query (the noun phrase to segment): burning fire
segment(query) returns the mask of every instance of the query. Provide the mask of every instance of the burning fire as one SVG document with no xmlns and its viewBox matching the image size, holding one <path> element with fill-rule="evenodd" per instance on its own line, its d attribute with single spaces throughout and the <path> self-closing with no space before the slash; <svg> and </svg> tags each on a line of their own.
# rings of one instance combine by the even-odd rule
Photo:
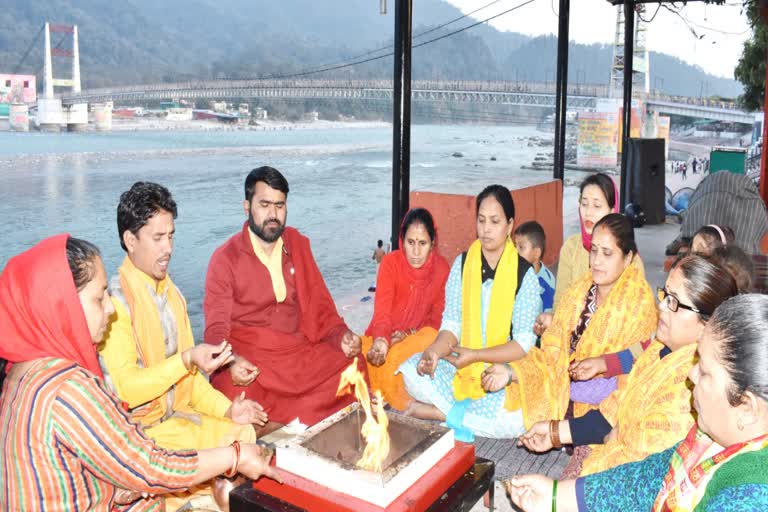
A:
<svg viewBox="0 0 768 512">
<path fill-rule="evenodd" d="M 337 393 L 337 397 L 351 392 L 354 385 L 354 393 L 364 410 L 366 419 L 361 429 L 361 433 L 366 442 L 366 446 L 362 458 L 357 462 L 357 466 L 363 469 L 381 472 L 383 463 L 389 453 L 390 447 L 390 437 L 388 431 L 388 417 L 383 408 L 383 401 L 380 390 L 375 391 L 377 402 L 376 418 L 372 413 L 371 403 L 368 388 L 362 373 L 357 370 L 357 356 L 350 366 L 342 372 Z"/>
</svg>

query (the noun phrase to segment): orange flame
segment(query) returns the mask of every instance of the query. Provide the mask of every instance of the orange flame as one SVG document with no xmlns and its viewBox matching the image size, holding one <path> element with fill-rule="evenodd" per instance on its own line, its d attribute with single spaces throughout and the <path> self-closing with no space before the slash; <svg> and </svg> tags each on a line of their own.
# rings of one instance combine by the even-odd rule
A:
<svg viewBox="0 0 768 512">
<path fill-rule="evenodd" d="M 370 398 L 367 385 L 362 373 L 357 370 L 357 356 L 350 366 L 342 372 L 337 394 L 339 396 L 352 392 L 352 386 L 354 386 L 354 393 L 364 410 L 366 418 L 360 432 L 367 443 L 361 458 L 356 465 L 363 469 L 381 472 L 383 463 L 390 451 L 390 437 L 388 431 L 388 417 L 383 408 L 383 401 L 380 390 L 375 391 L 377 402 L 376 418 L 372 413 Z"/>
</svg>

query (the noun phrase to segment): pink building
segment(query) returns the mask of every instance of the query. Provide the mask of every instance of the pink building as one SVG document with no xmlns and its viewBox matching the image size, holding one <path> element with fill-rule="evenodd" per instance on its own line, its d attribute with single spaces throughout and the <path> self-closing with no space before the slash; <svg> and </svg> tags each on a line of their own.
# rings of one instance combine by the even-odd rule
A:
<svg viewBox="0 0 768 512">
<path fill-rule="evenodd" d="M 33 75 L 24 75 L 4 74 L 0 73 L 0 104 L 23 103 L 30 105 L 34 104 L 37 100 L 36 89 L 36 77 Z"/>
</svg>

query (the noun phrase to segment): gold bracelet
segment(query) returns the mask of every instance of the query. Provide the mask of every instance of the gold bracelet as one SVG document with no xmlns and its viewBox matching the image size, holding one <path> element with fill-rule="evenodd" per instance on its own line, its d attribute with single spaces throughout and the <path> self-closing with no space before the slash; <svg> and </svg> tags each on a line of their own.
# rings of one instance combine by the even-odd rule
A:
<svg viewBox="0 0 768 512">
<path fill-rule="evenodd" d="M 562 446 L 560 439 L 559 430 L 559 420 L 550 420 L 550 435 L 553 447 L 557 449 L 561 448 Z"/>
</svg>

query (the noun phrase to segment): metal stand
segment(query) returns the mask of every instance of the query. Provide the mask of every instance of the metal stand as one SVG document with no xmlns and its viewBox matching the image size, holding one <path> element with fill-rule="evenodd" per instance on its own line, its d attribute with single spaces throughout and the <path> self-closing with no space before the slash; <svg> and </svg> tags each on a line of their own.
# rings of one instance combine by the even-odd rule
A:
<svg viewBox="0 0 768 512">
<path fill-rule="evenodd" d="M 410 134 L 411 112 L 411 61 L 412 39 L 412 8 L 413 0 L 395 0 L 395 37 L 393 95 L 393 143 L 391 244 L 394 251 L 399 245 L 399 231 L 402 220 L 409 208 L 410 168 Z"/>
<path fill-rule="evenodd" d="M 565 146 L 567 99 L 569 40 L 569 22 L 570 0 L 559 0 L 559 18 L 558 41 L 556 87 L 555 111 L 554 160 L 554 169 L 553 178 L 563 180 L 564 176 Z"/>
</svg>

